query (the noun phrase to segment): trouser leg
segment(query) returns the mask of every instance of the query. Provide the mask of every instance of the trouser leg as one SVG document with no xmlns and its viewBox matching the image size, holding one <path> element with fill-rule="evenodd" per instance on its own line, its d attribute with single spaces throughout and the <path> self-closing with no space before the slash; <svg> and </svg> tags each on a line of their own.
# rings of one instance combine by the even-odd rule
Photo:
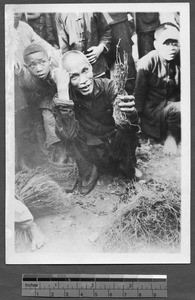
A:
<svg viewBox="0 0 195 300">
<path fill-rule="evenodd" d="M 73 110 L 71 107 L 67 107 L 62 104 L 60 105 L 56 105 L 53 110 L 56 122 L 56 126 L 55 130 L 58 137 L 67 146 L 69 155 L 74 158 L 78 166 L 79 174 L 81 178 L 90 173 L 90 172 L 94 165 L 90 160 L 91 156 L 87 143 L 87 140 L 85 134 L 80 126 L 79 122 L 75 119 L 75 115 Z"/>
<path fill-rule="evenodd" d="M 35 109 L 34 110 L 33 116 L 34 122 L 33 120 L 34 126 L 34 128 L 38 144 L 41 151 L 46 155 L 48 154 L 48 151 L 46 145 L 46 134 L 43 119 L 42 113 L 41 109 L 37 108 Z"/>
<path fill-rule="evenodd" d="M 134 89 L 135 80 L 136 74 L 135 64 L 134 60 L 132 56 L 132 47 L 133 43 L 131 39 L 131 34 L 129 25 L 127 20 L 124 21 L 116 24 L 111 25 L 112 35 L 112 40 L 111 51 L 110 51 L 108 56 L 110 57 L 111 56 L 110 60 L 111 76 L 112 79 L 113 75 L 113 71 L 114 63 L 116 60 L 116 47 L 119 42 L 119 49 L 120 56 L 123 62 L 123 57 L 124 51 L 127 53 L 128 57 L 128 77 L 125 88 L 128 94 L 132 94 Z"/>
<path fill-rule="evenodd" d="M 126 177 L 131 179 L 135 176 L 136 156 L 135 152 L 137 147 L 138 141 L 136 132 L 138 130 L 131 126 L 131 127 L 123 129 L 118 129 L 115 136 L 109 145 L 111 156 L 112 156 L 114 160 L 118 160 L 119 169 L 121 170 Z"/>
<path fill-rule="evenodd" d="M 101 173 L 110 173 L 115 174 L 119 171 L 123 171 L 122 172 L 126 177 L 131 179 L 135 176 L 136 156 L 135 152 L 138 144 L 137 131 L 134 127 L 129 127 L 123 129 L 119 128 L 112 133 L 109 138 L 103 145 L 90 147 L 97 156 L 97 165 Z"/>
<path fill-rule="evenodd" d="M 31 157 L 30 152 L 31 154 L 32 145 L 34 141 L 34 135 L 31 116 L 30 109 L 31 108 L 27 107 L 26 108 L 18 110 L 15 115 L 15 127 L 16 147 L 16 168 L 18 169 L 22 168 L 27 165 L 31 165 Z"/>
<path fill-rule="evenodd" d="M 171 133 L 172 136 L 175 137 L 176 141 L 179 142 L 180 136 L 181 118 L 180 106 L 180 102 L 169 102 L 167 106 L 164 108 L 163 112 L 162 116 L 163 115 L 161 122 L 162 123 L 163 121 L 163 123 L 161 127 L 163 128 L 163 135 L 166 136 L 167 132 Z M 163 126 L 164 125 L 166 126 Z"/>
<path fill-rule="evenodd" d="M 78 143 L 72 142 L 71 147 L 70 146 L 72 155 L 75 160 L 77 164 L 80 179 L 81 179 L 88 175 L 91 171 L 94 164 L 90 161 L 89 160 L 89 155 L 86 154 L 89 153 L 88 149 L 85 149 L 86 147 L 87 146 L 82 143 Z M 87 156 L 88 158 L 88 159 L 86 158 Z"/>
<path fill-rule="evenodd" d="M 146 32 L 138 33 L 138 48 L 139 58 L 143 57 L 144 56 L 151 51 L 154 50 L 154 31 L 149 31 L 151 32 Z"/>
<path fill-rule="evenodd" d="M 60 141 L 60 140 L 57 136 L 55 132 L 55 119 L 53 114 L 51 110 L 47 109 L 42 109 L 42 113 L 43 117 L 44 125 L 46 136 L 46 144 L 48 148 L 52 145 Z"/>
</svg>

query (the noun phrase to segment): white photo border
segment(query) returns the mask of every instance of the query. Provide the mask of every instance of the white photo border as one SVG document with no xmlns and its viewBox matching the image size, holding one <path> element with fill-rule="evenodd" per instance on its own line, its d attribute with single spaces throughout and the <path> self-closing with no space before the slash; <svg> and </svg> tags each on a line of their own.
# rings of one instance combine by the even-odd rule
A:
<svg viewBox="0 0 195 300">
<path fill-rule="evenodd" d="M 144 264 L 163 264 L 190 263 L 190 209 L 191 179 L 191 140 L 190 99 L 190 16 L 189 12 L 190 10 L 189 3 L 109 3 L 105 4 L 101 3 L 92 3 L 88 4 L 82 3 L 76 3 L 72 4 L 47 4 L 5 5 L 5 55 L 6 79 L 5 83 L 6 89 L 6 263 L 9 264 Z M 23 253 L 16 253 L 14 247 L 14 208 L 13 203 L 14 197 L 15 175 L 14 138 L 15 134 L 14 115 L 14 83 L 13 48 L 12 44 L 13 30 L 13 16 L 14 12 L 39 12 L 73 12 L 77 11 L 124 12 L 149 12 L 158 11 L 167 12 L 174 11 L 180 12 L 181 59 L 181 97 L 182 125 L 181 166 L 181 192 L 182 196 L 181 205 L 181 251 L 178 253 L 84 253 L 55 253 Z"/>
</svg>

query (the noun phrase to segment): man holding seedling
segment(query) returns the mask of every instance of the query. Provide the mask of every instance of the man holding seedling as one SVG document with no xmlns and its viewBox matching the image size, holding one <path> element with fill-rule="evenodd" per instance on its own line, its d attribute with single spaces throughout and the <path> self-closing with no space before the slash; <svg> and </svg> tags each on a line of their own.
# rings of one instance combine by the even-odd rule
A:
<svg viewBox="0 0 195 300">
<path fill-rule="evenodd" d="M 93 78 L 93 74 L 92 67 L 85 55 L 81 51 L 72 50 L 64 54 L 62 58 L 62 70 L 56 70 L 57 73 L 61 72 L 61 77 L 67 78 L 68 73 L 68 80 L 64 86 L 66 99 L 55 98 L 53 112 L 56 119 L 56 131 L 59 137 L 69 145 L 70 152 L 76 161 L 79 171 L 79 180 L 78 189 L 83 194 L 89 193 L 95 186 L 100 173 L 106 171 L 120 169 L 126 177 L 133 179 L 136 172 L 135 165 L 136 163 L 135 152 L 137 145 L 136 133 L 138 129 L 138 117 L 137 112 L 134 106 L 134 96 L 125 94 L 123 95 L 118 95 L 113 81 L 105 78 Z M 127 121 L 125 124 L 117 125 L 113 116 L 113 107 L 116 98 L 120 99 L 118 106 L 119 111 L 124 113 Z M 69 86 L 69 91 L 67 94 L 67 86 Z M 58 88 L 58 81 L 56 83 Z"/>
</svg>

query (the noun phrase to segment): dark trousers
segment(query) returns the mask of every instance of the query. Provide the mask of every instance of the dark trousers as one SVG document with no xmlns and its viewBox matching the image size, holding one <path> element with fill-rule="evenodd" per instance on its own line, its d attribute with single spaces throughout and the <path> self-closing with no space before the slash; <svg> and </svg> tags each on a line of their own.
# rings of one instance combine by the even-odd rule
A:
<svg viewBox="0 0 195 300">
<path fill-rule="evenodd" d="M 125 88 L 128 94 L 132 94 L 134 89 L 135 80 L 136 74 L 135 64 L 134 60 L 132 56 L 132 47 L 133 43 L 131 39 L 131 35 L 129 23 L 126 19 L 124 21 L 114 24 L 110 25 L 112 33 L 112 41 L 111 48 L 108 54 L 107 55 L 108 64 L 110 68 L 113 66 L 116 60 L 116 47 L 117 45 L 119 43 L 119 48 L 119 52 L 122 60 L 123 62 L 123 55 L 124 51 L 127 53 L 128 57 L 128 77 Z M 120 43 L 119 42 L 121 38 Z"/>
<path fill-rule="evenodd" d="M 141 32 L 137 34 L 138 36 L 138 48 L 139 58 L 143 57 L 144 56 L 151 51 L 155 49 L 154 46 L 154 31 L 150 31 L 152 32 Z"/>
<path fill-rule="evenodd" d="M 161 135 L 164 137 L 166 137 L 168 130 L 178 141 L 180 138 L 180 133 L 181 121 L 180 102 L 175 102 L 169 101 L 167 105 L 162 111 L 160 118 L 161 124 Z"/>
</svg>

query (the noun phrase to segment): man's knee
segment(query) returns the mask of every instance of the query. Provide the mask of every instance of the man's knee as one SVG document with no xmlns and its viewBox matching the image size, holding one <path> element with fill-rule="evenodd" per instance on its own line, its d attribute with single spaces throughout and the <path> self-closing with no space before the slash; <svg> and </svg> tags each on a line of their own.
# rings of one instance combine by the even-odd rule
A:
<svg viewBox="0 0 195 300">
<path fill-rule="evenodd" d="M 181 121 L 180 103 L 181 102 L 174 102 L 170 104 L 165 108 L 165 117 L 169 126 L 179 126 Z"/>
</svg>

